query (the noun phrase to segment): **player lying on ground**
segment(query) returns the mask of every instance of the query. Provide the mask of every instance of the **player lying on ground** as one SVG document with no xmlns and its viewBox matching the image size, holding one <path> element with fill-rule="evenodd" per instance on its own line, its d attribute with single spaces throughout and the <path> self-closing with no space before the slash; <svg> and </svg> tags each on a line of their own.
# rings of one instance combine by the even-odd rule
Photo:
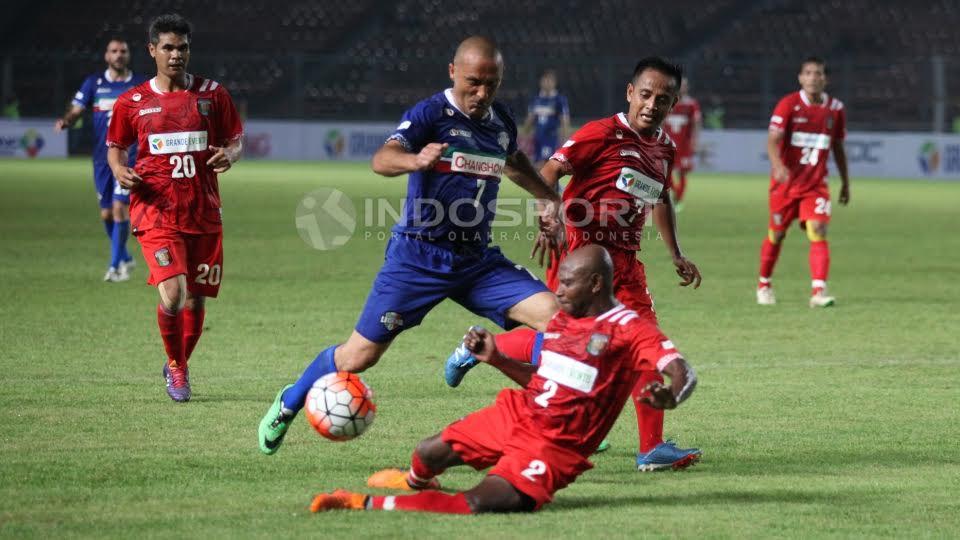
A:
<svg viewBox="0 0 960 540">
<path fill-rule="evenodd" d="M 503 57 L 491 40 L 475 36 L 461 42 L 448 69 L 453 87 L 421 101 L 405 113 L 398 127 L 372 159 L 373 171 L 387 177 L 409 174 L 404 211 L 387 244 L 384 264 L 378 273 L 353 333 L 345 343 L 328 346 L 310 363 L 296 382 L 281 389 L 258 426 L 260 451 L 268 455 L 276 452 L 316 379 L 336 371 L 360 372 L 376 364 L 399 333 L 419 325 L 428 312 L 447 298 L 507 329 L 522 323 L 542 330 L 557 308 L 556 299 L 546 286 L 526 269 L 508 260 L 496 246 L 490 245 L 491 227 L 502 173 L 541 201 L 541 220 L 556 243 L 563 233 L 556 215 L 560 197 L 543 180 L 516 144 L 517 129 L 509 110 L 494 99 L 503 75 Z"/>
<path fill-rule="evenodd" d="M 467 513 L 533 511 L 552 501 L 553 495 L 593 466 L 587 459 L 615 422 L 643 370 L 658 369 L 672 380 L 669 387 L 655 381 L 646 388 L 642 400 L 658 410 L 674 408 L 691 394 L 696 384 L 696 375 L 668 338 L 647 319 L 619 303 L 613 296 L 613 262 L 605 249 L 593 244 L 570 253 L 560 265 L 557 297 L 562 309 L 550 321 L 540 366 L 502 356 L 490 332 L 474 327 L 463 342 L 480 360 L 500 368 L 524 388 L 501 390 L 494 404 L 453 423 L 437 435 L 421 441 L 413 453 L 409 471 L 390 469 L 378 472 L 367 481 L 371 487 L 426 491 L 411 495 L 371 496 L 341 491 L 315 496 L 310 510 L 356 509 Z M 449 467 L 468 465 L 478 470 L 492 468 L 475 488 L 457 494 L 440 493 L 437 477 Z"/>
<path fill-rule="evenodd" d="M 675 147 L 661 127 L 671 108 L 678 100 L 682 69 L 656 56 L 640 60 L 626 86 L 627 112 L 587 123 L 553 154 L 540 172 L 549 185 L 557 185 L 562 176 L 572 175 L 563 193 L 568 250 L 590 244 L 599 244 L 606 248 L 614 262 L 613 290 L 616 299 L 656 325 L 657 317 L 646 281 L 644 265 L 638 258 L 643 237 L 646 217 L 650 212 L 681 279 L 680 286 L 700 287 L 701 277 L 698 267 L 681 252 L 675 216 L 669 193 L 669 178 L 675 162 Z M 693 454 L 700 455 L 699 449 L 680 448 L 663 438 L 664 414 L 639 400 L 642 389 L 649 383 L 664 381 L 657 371 L 651 368 L 642 374 L 634 394 L 637 415 L 639 451 L 635 459 L 639 471 L 673 470 L 676 464 L 688 463 Z M 497 335 L 498 348 L 514 358 L 539 358 L 531 353 L 542 338 L 531 329 L 518 329 Z M 465 374 L 477 362 L 462 345 L 447 360 L 444 377 L 450 386 L 457 386 Z M 548 287 L 556 291 L 558 266 L 555 260 L 547 270 Z"/>
</svg>

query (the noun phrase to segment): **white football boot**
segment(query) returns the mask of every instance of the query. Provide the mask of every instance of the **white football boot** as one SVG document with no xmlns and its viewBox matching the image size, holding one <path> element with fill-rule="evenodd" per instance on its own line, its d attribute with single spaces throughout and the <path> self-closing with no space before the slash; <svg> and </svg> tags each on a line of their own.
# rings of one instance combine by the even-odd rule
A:
<svg viewBox="0 0 960 540">
<path fill-rule="evenodd" d="M 762 305 L 775 305 L 776 301 L 775 294 L 772 286 L 768 286 L 764 287 L 758 287 L 756 293 L 757 300 L 757 304 Z"/>
</svg>

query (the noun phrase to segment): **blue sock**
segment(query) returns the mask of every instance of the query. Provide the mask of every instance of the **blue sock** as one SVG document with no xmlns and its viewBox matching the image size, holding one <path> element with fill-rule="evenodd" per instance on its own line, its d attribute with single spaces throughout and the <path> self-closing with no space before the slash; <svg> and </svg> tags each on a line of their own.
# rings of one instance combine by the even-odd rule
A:
<svg viewBox="0 0 960 540">
<path fill-rule="evenodd" d="M 303 408 L 307 395 L 316 380 L 330 373 L 337 371 L 334 359 L 334 354 L 338 345 L 333 345 L 321 352 L 307 368 L 291 388 L 287 389 L 281 397 L 282 407 L 297 413 Z"/>
<path fill-rule="evenodd" d="M 129 220 L 117 221 L 114 223 L 111 241 L 111 261 L 110 266 L 115 268 L 128 259 L 124 258 L 125 252 L 125 246 L 127 239 L 129 228 Z"/>
<path fill-rule="evenodd" d="M 103 222 L 108 239 L 112 239 L 113 232 L 114 226 L 114 221 L 111 219 L 107 220 L 103 220 Z"/>
</svg>

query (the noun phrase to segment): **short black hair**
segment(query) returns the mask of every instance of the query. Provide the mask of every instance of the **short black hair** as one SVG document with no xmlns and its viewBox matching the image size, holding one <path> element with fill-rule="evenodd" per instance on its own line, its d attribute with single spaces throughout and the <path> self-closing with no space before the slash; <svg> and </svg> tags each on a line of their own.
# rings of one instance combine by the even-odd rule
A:
<svg viewBox="0 0 960 540">
<path fill-rule="evenodd" d="M 678 64 L 673 64 L 658 56 L 652 56 L 641 59 L 636 65 L 633 73 L 632 80 L 635 84 L 641 74 L 648 69 L 652 69 L 674 78 L 676 84 L 676 88 L 679 89 L 683 76 L 683 68 Z"/>
<path fill-rule="evenodd" d="M 157 44 L 161 33 L 172 33 L 186 37 L 189 42 L 192 31 L 192 26 L 188 20 L 178 14 L 165 14 L 157 17 L 151 21 L 148 32 L 149 39 L 150 43 Z"/>
<path fill-rule="evenodd" d="M 117 36 L 111 36 L 107 41 L 106 45 L 108 45 L 113 42 L 117 42 L 127 44 L 129 45 L 128 40 L 123 37 Z"/>
<path fill-rule="evenodd" d="M 808 56 L 801 62 L 799 71 L 802 72 L 805 65 L 813 63 L 819 65 L 823 67 L 825 74 L 827 70 L 826 62 L 823 58 L 815 55 Z"/>
</svg>

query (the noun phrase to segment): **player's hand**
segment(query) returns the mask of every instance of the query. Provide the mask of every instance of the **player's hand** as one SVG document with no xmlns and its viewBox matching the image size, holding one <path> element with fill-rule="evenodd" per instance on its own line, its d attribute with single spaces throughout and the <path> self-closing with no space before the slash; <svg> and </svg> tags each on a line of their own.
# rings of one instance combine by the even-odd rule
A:
<svg viewBox="0 0 960 540">
<path fill-rule="evenodd" d="M 131 167 L 124 167 L 119 170 L 115 170 L 113 171 L 115 179 L 119 182 L 122 187 L 126 189 L 135 189 L 143 180 Z"/>
<path fill-rule="evenodd" d="M 66 122 L 65 122 L 63 118 L 58 118 L 55 123 L 54 126 L 54 131 L 56 132 L 60 132 L 65 129 L 67 128 Z"/>
<path fill-rule="evenodd" d="M 432 169 L 437 162 L 438 162 L 449 145 L 446 143 L 429 143 L 421 149 L 421 151 L 416 155 L 415 166 L 417 171 L 422 171 Z"/>
<path fill-rule="evenodd" d="M 493 335 L 485 329 L 479 326 L 472 326 L 464 337 L 463 342 L 467 349 L 473 353 L 474 357 L 481 362 L 488 363 L 499 354 Z"/>
<path fill-rule="evenodd" d="M 843 183 L 841 187 L 839 195 L 838 200 L 841 205 L 845 206 L 850 202 L 850 197 L 849 184 Z"/>
<path fill-rule="evenodd" d="M 790 176 L 789 170 L 782 162 L 780 163 L 773 164 L 772 169 L 772 176 L 775 181 L 779 183 L 783 183 L 788 181 Z"/>
<path fill-rule="evenodd" d="M 219 174 L 225 172 L 231 168 L 235 159 L 232 158 L 231 153 L 227 147 L 221 147 L 209 146 L 208 149 L 215 153 L 207 160 L 206 165 L 212 167 L 214 172 Z"/>
<path fill-rule="evenodd" d="M 639 401 L 648 405 L 656 409 L 674 409 L 677 405 L 676 398 L 671 389 L 662 383 L 658 382 L 652 382 L 643 388 Z"/>
<path fill-rule="evenodd" d="M 688 286 L 693 284 L 695 290 L 700 287 L 702 277 L 698 268 L 693 262 L 682 256 L 673 258 L 673 262 L 676 268 L 676 273 L 683 280 L 678 284 L 681 286 Z"/>
</svg>

